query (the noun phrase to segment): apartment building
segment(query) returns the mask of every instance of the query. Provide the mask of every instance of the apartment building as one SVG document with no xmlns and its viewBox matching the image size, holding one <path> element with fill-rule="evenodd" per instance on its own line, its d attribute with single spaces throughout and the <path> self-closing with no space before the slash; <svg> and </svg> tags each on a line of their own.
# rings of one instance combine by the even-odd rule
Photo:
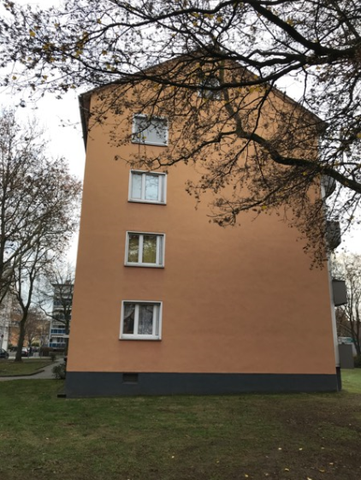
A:
<svg viewBox="0 0 361 480">
<path fill-rule="evenodd" d="M 337 366 L 337 341 L 334 318 L 331 281 L 328 269 L 310 269 L 310 259 L 303 251 L 298 232 L 290 228 L 276 215 L 263 215 L 255 221 L 251 212 L 242 214 L 238 225 L 224 229 L 209 221 L 210 193 L 206 193 L 195 209 L 195 200 L 184 190 L 188 181 L 200 175 L 198 166 L 180 164 L 168 170 L 161 169 L 132 168 L 127 161 L 139 152 L 152 156 L 162 149 L 170 148 L 174 140 L 168 119 L 130 108 L 116 113 L 108 112 L 106 121 L 94 124 L 88 134 L 91 116 L 105 91 L 111 97 L 114 86 L 110 85 L 83 95 L 81 100 L 86 146 L 86 166 L 66 384 L 66 393 L 68 397 L 149 394 L 230 394 L 245 392 L 318 391 L 336 391 L 340 388 Z M 110 127 L 119 121 L 120 146 L 111 141 Z"/>
<path fill-rule="evenodd" d="M 49 347 L 56 349 L 66 349 L 69 334 L 72 311 L 73 291 L 74 286 L 70 281 L 65 283 L 59 283 L 53 284 L 54 293 L 53 298 L 53 306 L 49 334 Z"/>
</svg>

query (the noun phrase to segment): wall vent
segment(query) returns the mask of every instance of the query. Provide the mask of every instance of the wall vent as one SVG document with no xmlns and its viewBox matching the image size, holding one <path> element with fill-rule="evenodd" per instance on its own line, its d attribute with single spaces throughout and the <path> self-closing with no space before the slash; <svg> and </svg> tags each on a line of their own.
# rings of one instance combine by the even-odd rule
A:
<svg viewBox="0 0 361 480">
<path fill-rule="evenodd" d="M 123 375 L 122 382 L 124 383 L 133 384 L 137 384 L 138 382 L 138 373 L 123 373 Z"/>
</svg>

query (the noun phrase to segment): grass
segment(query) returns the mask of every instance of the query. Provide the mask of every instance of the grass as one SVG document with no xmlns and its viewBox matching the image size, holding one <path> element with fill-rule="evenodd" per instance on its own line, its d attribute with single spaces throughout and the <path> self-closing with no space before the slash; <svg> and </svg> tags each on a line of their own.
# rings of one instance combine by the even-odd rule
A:
<svg viewBox="0 0 361 480">
<path fill-rule="evenodd" d="M 356 368 L 358 369 L 348 370 L 343 370 L 342 375 L 342 383 L 343 389 L 349 392 L 354 393 L 360 393 L 361 395 L 361 368 Z"/>
<path fill-rule="evenodd" d="M 18 380 L 0 383 L 0 480 L 22 480 L 28 477 L 40 480 L 104 480 L 237 480 L 241 479 L 300 480 L 312 479 L 357 480 L 361 477 L 361 370 L 344 373 L 345 391 L 337 394 L 255 395 L 195 397 L 189 396 L 161 397 L 132 397 L 58 400 L 55 396 L 64 383 L 53 380 Z"/>
<path fill-rule="evenodd" d="M 52 363 L 49 359 L 33 358 L 26 358 L 19 362 L 15 362 L 14 360 L 10 360 L 0 359 L 0 376 L 13 376 L 30 375 Z"/>
</svg>

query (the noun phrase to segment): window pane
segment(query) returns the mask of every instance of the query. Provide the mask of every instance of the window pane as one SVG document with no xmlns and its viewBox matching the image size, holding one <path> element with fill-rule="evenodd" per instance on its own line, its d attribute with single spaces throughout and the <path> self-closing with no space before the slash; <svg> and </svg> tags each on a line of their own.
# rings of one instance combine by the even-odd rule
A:
<svg viewBox="0 0 361 480">
<path fill-rule="evenodd" d="M 132 173 L 131 188 L 131 198 L 140 199 L 141 199 L 142 191 L 142 174 Z"/>
<path fill-rule="evenodd" d="M 146 139 L 147 131 L 146 133 L 147 125 L 147 121 L 145 117 L 141 117 L 137 116 L 138 117 L 134 117 L 134 125 L 133 130 L 134 132 L 133 141 L 138 142 L 144 143 Z"/>
<path fill-rule="evenodd" d="M 159 176 L 153 175 L 146 175 L 145 182 L 145 199 L 148 200 L 153 200 L 157 201 L 158 199 L 159 185 Z"/>
<path fill-rule="evenodd" d="M 157 236 L 155 235 L 144 235 L 143 238 L 143 252 L 142 263 L 156 263 L 157 238 Z"/>
<path fill-rule="evenodd" d="M 125 305 L 124 303 L 124 312 L 123 329 L 123 333 L 126 334 L 133 334 L 134 332 L 134 326 L 135 308 L 135 304 L 126 303 Z"/>
<path fill-rule="evenodd" d="M 167 124 L 166 120 L 157 118 L 154 118 L 150 120 L 148 127 L 146 131 L 146 136 L 145 143 L 166 144 L 166 140 Z"/>
<path fill-rule="evenodd" d="M 142 305 L 142 303 L 139 307 L 139 313 L 138 330 L 138 334 L 143 335 L 152 335 L 153 331 L 153 309 L 154 309 L 153 305 Z"/>
<path fill-rule="evenodd" d="M 128 262 L 131 262 L 138 263 L 139 259 L 139 235 L 134 234 L 130 234 L 129 236 L 128 247 Z"/>
<path fill-rule="evenodd" d="M 159 308 L 160 308 L 159 305 L 154 305 L 153 315 L 154 315 L 155 326 L 155 330 L 154 335 L 157 337 L 159 337 L 159 317 L 160 319 Z"/>
</svg>

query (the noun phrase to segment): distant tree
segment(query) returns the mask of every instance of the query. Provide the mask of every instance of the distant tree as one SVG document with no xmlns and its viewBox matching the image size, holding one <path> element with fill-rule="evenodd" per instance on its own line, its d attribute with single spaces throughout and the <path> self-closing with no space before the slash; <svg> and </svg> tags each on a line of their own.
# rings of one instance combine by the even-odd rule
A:
<svg viewBox="0 0 361 480">
<path fill-rule="evenodd" d="M 0 304 L 14 282 L 20 267 L 29 262 L 31 258 L 38 258 L 39 250 L 47 245 L 65 248 L 77 225 L 77 218 L 73 213 L 78 202 L 81 188 L 80 182 L 70 175 L 67 163 L 62 157 L 54 161 L 47 158 L 45 152 L 46 144 L 42 135 L 34 122 L 22 127 L 12 110 L 0 111 Z"/>
<path fill-rule="evenodd" d="M 361 356 L 361 255 L 354 255 L 350 256 L 345 256 L 341 259 L 338 260 L 334 267 L 334 273 L 339 277 L 343 277 L 346 283 L 347 293 L 347 303 L 336 310 L 336 315 L 338 331 L 338 335 L 351 337 L 356 348 L 357 354 Z"/>
<path fill-rule="evenodd" d="M 76 213 L 80 198 L 81 186 L 79 181 L 69 173 L 68 165 L 64 159 L 60 158 L 54 161 L 45 156 L 45 143 L 41 134 L 32 123 L 26 128 L 22 128 L 12 111 L 3 111 L 0 115 L 0 303 L 10 288 L 17 301 L 22 312 L 20 323 L 20 332 L 16 359 L 21 361 L 21 350 L 24 342 L 26 321 L 33 302 L 36 282 L 52 262 L 64 252 L 78 224 L 78 219 Z"/>
<path fill-rule="evenodd" d="M 40 346 L 44 346 L 49 336 L 49 320 L 37 306 L 32 306 L 29 310 L 27 320 L 25 326 L 25 340 L 28 346 L 38 342 Z M 15 301 L 12 306 L 11 317 L 11 324 L 12 338 L 16 347 L 19 335 L 19 323 L 22 318 L 22 310 Z"/>
<path fill-rule="evenodd" d="M 127 110 L 168 117 L 173 138 L 172 146 L 153 156 L 141 149 L 132 163 L 147 168 L 169 167 L 180 162 L 195 164 L 203 169 L 198 183 L 188 185 L 188 191 L 198 199 L 204 191 L 211 190 L 214 196 L 211 218 L 221 225 L 235 224 L 240 212 L 249 210 L 258 215 L 285 206 L 294 210 L 289 222 L 308 234 L 311 246 L 316 248 L 324 234 L 323 202 L 310 199 L 310 188 L 319 185 L 321 177 L 327 176 L 338 182 L 329 210 L 331 216 L 342 218 L 346 225 L 354 223 L 361 192 L 361 118 L 359 106 L 361 101 L 360 6 L 357 0 L 247 0 L 243 1 L 209 0 L 101 0 L 97 2 L 67 0 L 61 8 L 40 9 L 2 0 L 4 14 L 0 22 L 2 38 L 4 65 L 13 64 L 12 73 L 4 76 L 3 84 L 19 89 L 28 86 L 35 92 L 47 89 L 60 95 L 76 87 L 99 86 L 114 81 L 114 88 L 99 92 L 103 103 L 90 117 L 89 122 L 106 122 L 108 109 L 120 113 Z M 316 115 L 311 115 L 284 97 L 275 88 L 296 84 L 298 104 Z M 114 125 L 113 143 L 119 145 L 119 125 Z M 218 155 L 218 161 L 209 162 L 210 153 Z M 132 101 L 123 93 L 132 88 Z M 323 248 L 318 255 L 324 259 Z M 314 138 L 321 134 L 320 143 Z"/>
<path fill-rule="evenodd" d="M 48 253 L 46 247 L 43 249 L 39 242 L 35 249 L 23 254 L 18 259 L 16 269 L 14 273 L 14 280 L 12 288 L 14 296 L 19 306 L 20 315 L 19 322 L 19 334 L 17 347 L 15 361 L 22 361 L 22 351 L 27 331 L 26 327 L 32 311 L 36 284 L 43 271 L 48 260 Z"/>
<path fill-rule="evenodd" d="M 49 333 L 49 321 L 43 313 L 38 309 L 33 307 L 29 310 L 25 328 L 25 337 L 28 346 L 32 346 L 35 341 L 39 340 L 40 345 L 43 345 L 45 336 L 47 337 Z"/>
<path fill-rule="evenodd" d="M 63 326 L 65 330 L 65 334 L 69 336 L 70 330 L 70 325 L 72 313 L 73 293 L 75 277 L 74 267 L 70 264 L 65 264 L 58 263 L 53 265 L 48 270 L 45 276 L 39 299 L 39 304 L 42 311 L 48 318 L 55 321 Z M 68 344 L 68 339 L 66 339 L 66 345 L 65 349 L 67 352 Z"/>
</svg>

